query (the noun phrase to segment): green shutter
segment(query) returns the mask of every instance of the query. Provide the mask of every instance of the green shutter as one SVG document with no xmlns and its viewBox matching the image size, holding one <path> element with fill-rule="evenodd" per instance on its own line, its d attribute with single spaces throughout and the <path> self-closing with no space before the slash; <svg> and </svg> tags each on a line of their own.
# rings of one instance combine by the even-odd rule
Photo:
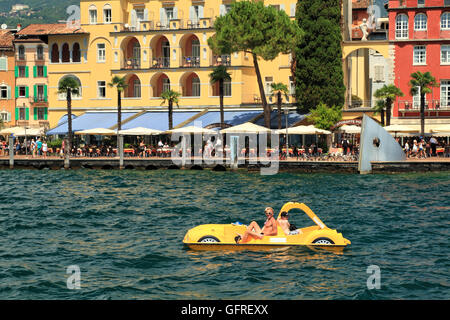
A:
<svg viewBox="0 0 450 320">
<path fill-rule="evenodd" d="M 37 76 L 37 66 L 33 66 L 33 77 L 36 78 Z"/>
<path fill-rule="evenodd" d="M 29 108 L 28 107 L 24 108 L 26 109 L 25 112 L 25 120 L 29 120 Z"/>
<path fill-rule="evenodd" d="M 44 77 L 47 77 L 47 66 L 45 66 L 43 67 L 44 71 Z"/>
<path fill-rule="evenodd" d="M 15 77 L 18 78 L 19 76 L 19 67 L 17 66 L 15 66 Z"/>
<path fill-rule="evenodd" d="M 44 120 L 48 120 L 48 109 L 46 106 L 44 109 Z"/>
<path fill-rule="evenodd" d="M 29 75 L 29 67 L 27 66 L 25 66 L 25 77 L 27 77 L 28 79 Z"/>
<path fill-rule="evenodd" d="M 35 107 L 33 109 L 34 116 L 34 120 L 38 120 L 38 113 L 37 109 L 39 108 Z"/>
<path fill-rule="evenodd" d="M 15 120 L 19 120 L 19 108 L 16 107 L 15 110 Z"/>
<path fill-rule="evenodd" d="M 47 85 L 44 85 L 44 101 L 47 102 L 48 100 L 48 96 L 47 92 L 48 88 L 47 90 Z"/>
<path fill-rule="evenodd" d="M 17 85 L 15 88 L 15 98 L 18 98 L 19 96 L 19 88 Z"/>
<path fill-rule="evenodd" d="M 34 96 L 34 100 L 36 103 L 38 98 L 37 95 L 37 85 L 34 85 L 33 87 L 34 91 L 34 95 L 33 98 Z"/>
<path fill-rule="evenodd" d="M 25 97 L 28 98 L 29 96 L 29 90 L 28 86 L 25 86 Z"/>
</svg>

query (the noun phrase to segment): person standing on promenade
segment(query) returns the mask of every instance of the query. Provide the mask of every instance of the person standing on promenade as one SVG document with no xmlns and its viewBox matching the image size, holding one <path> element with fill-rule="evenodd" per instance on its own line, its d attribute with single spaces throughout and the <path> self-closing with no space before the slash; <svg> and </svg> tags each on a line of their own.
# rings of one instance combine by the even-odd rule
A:
<svg viewBox="0 0 450 320">
<path fill-rule="evenodd" d="M 42 147 L 44 158 L 45 159 L 47 158 L 48 146 L 46 140 L 44 140 Z"/>
<path fill-rule="evenodd" d="M 60 151 L 60 157 L 63 158 L 64 156 L 65 141 L 63 138 Z"/>
<path fill-rule="evenodd" d="M 432 150 L 431 154 L 432 156 L 436 156 L 436 148 L 438 144 L 438 142 L 434 136 L 432 136 L 429 141 L 431 146 L 431 152 Z"/>
<path fill-rule="evenodd" d="M 38 138 L 37 143 L 37 150 L 38 156 L 42 155 L 42 143 L 41 138 Z"/>
<path fill-rule="evenodd" d="M 31 141 L 31 148 L 32 158 L 35 158 L 36 154 L 36 150 L 37 146 L 35 141 L 34 138 Z"/>
<path fill-rule="evenodd" d="M 409 158 L 410 154 L 410 149 L 409 142 L 408 139 L 405 143 L 404 149 L 405 151 L 406 157 Z"/>
</svg>

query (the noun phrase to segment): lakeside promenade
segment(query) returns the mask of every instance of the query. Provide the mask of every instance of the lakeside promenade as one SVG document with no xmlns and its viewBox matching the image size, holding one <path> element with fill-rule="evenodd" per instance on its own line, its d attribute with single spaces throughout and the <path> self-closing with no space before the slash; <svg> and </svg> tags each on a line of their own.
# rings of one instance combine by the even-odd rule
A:
<svg viewBox="0 0 450 320">
<path fill-rule="evenodd" d="M 120 167 L 120 161 L 119 157 L 70 157 L 70 169 L 136 169 L 145 170 L 168 169 L 180 169 L 197 170 L 210 169 L 214 171 L 227 171 L 232 169 L 229 159 L 212 158 L 204 159 L 200 157 L 188 158 L 184 166 L 181 165 L 181 158 L 159 157 L 144 158 L 136 157 L 125 157 L 123 161 L 123 168 Z M 310 172 L 337 172 L 358 173 L 358 161 L 334 161 L 302 160 L 295 157 L 284 160 L 270 160 L 267 158 L 246 158 L 239 158 L 238 169 L 242 169 L 250 171 L 256 171 L 263 167 L 276 166 L 280 172 L 287 171 Z M 432 157 L 424 159 L 409 159 L 405 161 L 393 162 L 382 162 L 376 161 L 372 162 L 373 173 L 425 172 L 434 171 L 450 171 L 450 158 L 438 157 Z M 18 169 L 49 169 L 56 170 L 64 168 L 64 159 L 58 156 L 53 156 L 34 158 L 30 156 L 18 155 L 14 156 L 14 163 L 13 168 Z M 0 169 L 10 169 L 10 160 L 8 156 L 0 156 Z"/>
</svg>

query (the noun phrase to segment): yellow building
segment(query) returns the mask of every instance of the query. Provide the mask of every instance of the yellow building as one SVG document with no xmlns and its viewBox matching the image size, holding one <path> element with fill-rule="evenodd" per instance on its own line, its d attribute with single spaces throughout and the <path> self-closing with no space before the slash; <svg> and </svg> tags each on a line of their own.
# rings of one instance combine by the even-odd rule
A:
<svg viewBox="0 0 450 320">
<path fill-rule="evenodd" d="M 62 116 L 66 114 L 65 96 L 57 93 L 58 83 L 65 77 L 74 77 L 81 85 L 81 94 L 73 98 L 73 111 L 77 115 L 90 111 L 115 111 L 117 107 L 117 91 L 107 85 L 115 75 L 126 77 L 128 87 L 124 94 L 122 105 L 124 111 L 165 110 L 160 95 L 165 89 L 170 88 L 181 93 L 180 109 L 191 110 L 218 109 L 218 87 L 210 84 L 209 75 L 217 64 L 226 64 L 232 77 L 231 82 L 225 84 L 225 109 L 248 108 L 261 108 L 259 93 L 252 57 L 241 52 L 234 53 L 228 56 L 215 56 L 208 46 L 207 39 L 214 34 L 213 24 L 216 18 L 226 13 L 231 4 L 230 0 L 187 1 L 141 0 L 80 0 L 80 25 L 70 29 L 61 24 L 59 32 L 49 32 L 48 41 L 50 60 L 48 69 L 49 85 L 48 97 L 50 126 L 54 127 Z M 281 55 L 271 62 L 260 61 L 261 73 L 268 93 L 271 82 L 282 82 L 292 87 L 289 55 Z M 294 19 L 296 0 L 267 0 L 264 4 L 276 6 Z"/>
</svg>

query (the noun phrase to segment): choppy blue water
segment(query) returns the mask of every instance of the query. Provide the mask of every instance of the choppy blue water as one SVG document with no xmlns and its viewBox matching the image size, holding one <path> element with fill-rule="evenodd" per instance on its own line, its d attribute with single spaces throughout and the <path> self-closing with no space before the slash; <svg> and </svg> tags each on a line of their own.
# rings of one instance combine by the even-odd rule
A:
<svg viewBox="0 0 450 320">
<path fill-rule="evenodd" d="M 450 173 L 440 173 L 387 175 L 311 174 L 280 173 L 274 176 L 262 176 L 257 173 L 194 171 L 112 171 L 78 170 L 68 171 L 0 170 L 0 299 L 450 299 L 449 251 Z M 279 252 L 197 252 L 183 248 L 182 239 L 189 228 L 205 223 L 230 223 L 238 220 L 247 223 L 253 219 L 263 223 L 263 209 L 271 205 L 277 212 L 284 203 L 291 200 L 306 202 L 330 228 L 335 228 L 353 243 L 342 255 L 321 250 L 316 251 L 306 248 L 295 248 Z M 81 290 L 68 290 L 66 268 L 71 265 L 79 265 L 81 272 Z M 367 289 L 367 268 L 371 265 L 379 265 L 381 289 Z"/>
</svg>

